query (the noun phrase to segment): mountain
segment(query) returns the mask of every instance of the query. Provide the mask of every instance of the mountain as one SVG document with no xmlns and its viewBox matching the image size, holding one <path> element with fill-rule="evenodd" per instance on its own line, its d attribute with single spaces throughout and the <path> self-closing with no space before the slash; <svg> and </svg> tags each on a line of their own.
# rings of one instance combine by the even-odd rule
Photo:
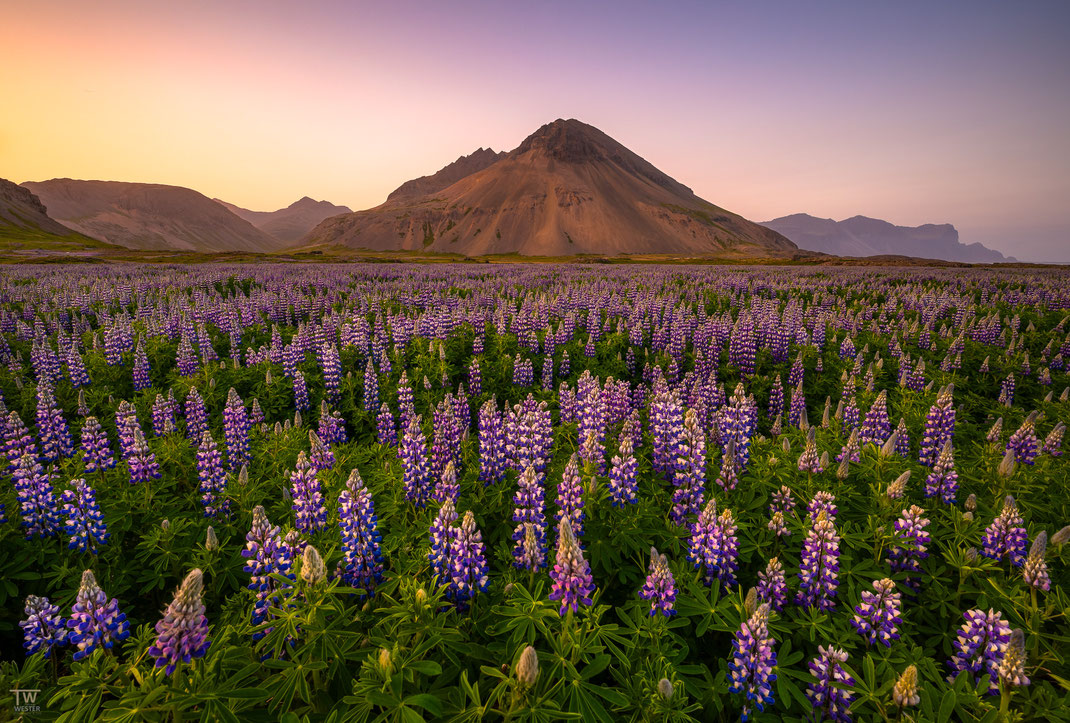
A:
<svg viewBox="0 0 1070 723">
<path fill-rule="evenodd" d="M 269 212 L 248 210 L 218 199 L 213 199 L 236 215 L 261 230 L 288 245 L 295 242 L 326 218 L 340 214 L 353 212 L 349 207 L 335 205 L 327 201 L 316 201 L 306 196 L 287 207 Z"/>
<path fill-rule="evenodd" d="M 951 224 L 927 224 L 916 227 L 896 226 L 886 221 L 860 216 L 849 218 L 839 222 L 799 213 L 761 223 L 790 239 L 803 249 L 842 256 L 897 255 L 971 263 L 990 263 L 1016 260 L 977 243 L 962 244 L 957 231 Z"/>
<path fill-rule="evenodd" d="M 469 155 L 460 157 L 431 176 L 423 176 L 404 183 L 388 195 L 387 201 L 396 201 L 400 199 L 408 199 L 435 193 L 449 186 L 467 176 L 484 169 L 505 156 L 505 152 L 496 153 L 490 148 L 485 149 L 481 147 Z"/>
<path fill-rule="evenodd" d="M 0 240 L 5 248 L 25 248 L 73 249 L 105 246 L 98 242 L 73 231 L 48 215 L 47 208 L 33 192 L 8 180 L 0 179 Z"/>
<path fill-rule="evenodd" d="M 748 257 L 790 257 L 800 253 L 795 245 L 779 234 L 711 204 L 599 130 L 577 120 L 558 120 L 540 128 L 505 155 L 482 149 L 461 158 L 435 174 L 403 184 L 383 204 L 372 209 L 326 219 L 301 240 L 303 245 L 337 245 L 375 250 L 422 250 L 470 255 L 507 254 L 562 256 L 578 254 L 614 255 L 627 253 Z"/>
<path fill-rule="evenodd" d="M 137 249 L 197 251 L 204 252 L 234 251 L 261 252 L 277 250 L 282 243 L 200 193 L 187 188 L 155 184 L 54 179 L 46 181 L 22 183 L 23 187 L 35 193 L 49 210 L 50 215 L 70 229 L 116 245 Z"/>
</svg>

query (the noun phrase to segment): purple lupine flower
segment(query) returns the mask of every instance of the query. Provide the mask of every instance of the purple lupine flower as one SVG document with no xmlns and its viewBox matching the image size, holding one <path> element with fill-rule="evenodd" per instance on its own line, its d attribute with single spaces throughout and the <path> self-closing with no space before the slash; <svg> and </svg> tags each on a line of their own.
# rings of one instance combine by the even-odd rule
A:
<svg viewBox="0 0 1070 723">
<path fill-rule="evenodd" d="M 202 599 L 203 589 L 203 577 L 200 569 L 193 569 L 185 578 L 176 592 L 172 601 L 167 607 L 162 618 L 155 624 L 156 641 L 147 651 L 150 657 L 155 658 L 155 668 L 163 667 L 166 675 L 170 676 L 180 663 L 190 663 L 192 659 L 203 657 L 210 645 L 208 638 L 208 624 Z"/>
<path fill-rule="evenodd" d="M 338 564 L 336 575 L 344 584 L 364 591 L 364 595 L 373 596 L 375 588 L 382 579 L 383 569 L 381 550 L 381 536 L 377 528 L 377 519 L 372 496 L 354 467 L 339 498 L 339 525 L 341 529 L 343 559 Z"/>
<path fill-rule="evenodd" d="M 900 637 L 897 626 L 901 623 L 901 595 L 896 590 L 895 583 L 889 578 L 873 581 L 874 592 L 862 591 L 860 604 L 855 607 L 855 616 L 850 623 L 870 646 L 878 642 L 889 648 L 893 641 Z"/>
<path fill-rule="evenodd" d="M 754 373 L 757 350 L 754 331 L 754 323 L 749 313 L 743 312 L 739 316 L 732 328 L 729 340 L 729 363 L 736 367 L 742 376 L 746 377 Z"/>
<path fill-rule="evenodd" d="M 1050 578 L 1046 562 L 1044 560 L 1048 539 L 1046 531 L 1042 531 L 1035 538 L 1023 567 L 1023 580 L 1032 587 L 1047 592 L 1050 588 Z"/>
<path fill-rule="evenodd" d="M 301 371 L 295 370 L 292 377 L 295 409 L 299 411 L 308 410 L 310 405 L 306 381 Z"/>
<path fill-rule="evenodd" d="M 773 419 L 781 415 L 784 410 L 784 391 L 780 374 L 776 374 L 770 392 L 770 396 L 767 414 L 769 419 Z"/>
<path fill-rule="evenodd" d="M 798 459 L 798 470 L 810 474 L 821 474 L 824 470 L 818 452 L 816 442 L 816 427 L 810 427 L 807 433 L 807 441 L 803 452 Z"/>
<path fill-rule="evenodd" d="M 229 389 L 227 401 L 223 411 L 224 425 L 224 434 L 227 451 L 227 461 L 229 469 L 236 470 L 252 461 L 249 446 L 249 438 L 250 424 L 245 406 L 233 387 Z"/>
<path fill-rule="evenodd" d="M 460 492 L 454 463 L 451 459 L 446 464 L 440 478 L 434 487 L 433 498 L 438 502 L 443 502 L 448 498 L 456 502 Z"/>
<path fill-rule="evenodd" d="M 337 400 L 339 396 L 341 373 L 341 361 L 337 345 L 332 343 L 324 343 L 321 349 L 321 361 L 325 391 L 326 395 L 332 399 Z"/>
<path fill-rule="evenodd" d="M 903 510 L 899 519 L 894 523 L 895 541 L 887 550 L 887 558 L 893 572 L 920 573 L 920 561 L 928 557 L 927 546 L 931 541 L 931 535 L 925 528 L 930 524 L 930 520 L 924 517 L 925 510 L 913 504 L 910 508 Z M 904 581 L 908 586 L 916 590 L 919 581 L 912 575 Z"/>
<path fill-rule="evenodd" d="M 59 407 L 57 406 L 51 386 L 46 381 L 41 381 L 37 387 L 37 409 L 36 418 L 38 434 L 40 441 L 40 457 L 47 462 L 56 462 L 62 457 L 70 457 L 73 453 L 73 445 L 67 424 Z"/>
<path fill-rule="evenodd" d="M 1027 686 L 1031 683 L 1025 671 L 1026 655 L 1024 640 L 1024 632 L 1020 629 L 1015 629 L 1011 631 L 1010 637 L 997 670 L 1000 682 L 1005 689 Z"/>
<path fill-rule="evenodd" d="M 592 605 L 591 597 L 595 589 L 589 565 L 567 519 L 562 519 L 558 525 L 558 537 L 555 564 L 550 573 L 553 583 L 549 596 L 550 600 L 560 601 L 559 615 L 564 616 L 567 609 L 576 612 L 580 604 Z"/>
<path fill-rule="evenodd" d="M 730 440 L 729 445 L 721 457 L 721 470 L 717 474 L 717 486 L 726 492 L 730 492 L 735 489 L 739 481 L 739 462 L 735 452 L 735 440 Z"/>
<path fill-rule="evenodd" d="M 81 444 L 83 451 L 83 458 L 86 472 L 102 471 L 115 467 L 115 461 L 105 432 L 96 417 L 91 416 L 86 418 L 81 430 Z"/>
<path fill-rule="evenodd" d="M 124 641 L 129 635 L 129 625 L 125 615 L 119 611 L 117 600 L 113 598 L 109 601 L 105 593 L 99 586 L 92 571 L 86 570 L 83 574 L 71 615 L 67 622 L 69 643 L 77 648 L 73 660 L 79 661 L 90 655 L 98 648 L 111 649 L 114 643 Z"/>
<path fill-rule="evenodd" d="M 66 644 L 67 640 L 66 624 L 59 614 L 59 606 L 51 604 L 48 598 L 31 595 L 26 598 L 24 612 L 26 618 L 18 623 L 23 632 L 23 646 L 28 656 L 40 652 L 46 660 L 51 657 L 52 649 Z"/>
<path fill-rule="evenodd" d="M 784 515 L 781 511 L 777 510 L 772 513 L 772 514 L 768 523 L 767 524 L 767 528 L 772 531 L 778 537 L 783 536 L 788 538 L 791 534 L 785 523 Z"/>
<path fill-rule="evenodd" d="M 397 433 L 393 414 L 388 403 L 385 400 L 380 406 L 380 410 L 376 420 L 377 426 L 377 440 L 379 444 L 386 446 L 393 447 L 397 447 Z"/>
<path fill-rule="evenodd" d="M 467 510 L 462 519 L 461 523 L 455 531 L 450 547 L 449 562 L 450 586 L 449 595 L 461 610 L 467 609 L 468 603 L 477 593 L 486 591 L 489 579 L 487 574 L 488 570 L 484 545 L 481 534 L 476 526 L 473 511 Z"/>
<path fill-rule="evenodd" d="M 66 517 L 65 531 L 69 538 L 69 549 L 97 554 L 99 546 L 106 544 L 110 538 L 102 517 L 93 488 L 89 487 L 84 479 L 75 479 L 70 482 L 72 488 L 64 491 L 61 499 Z"/>
<path fill-rule="evenodd" d="M 512 537 L 516 544 L 514 550 L 515 566 L 533 571 L 543 566 L 546 561 L 546 541 L 545 492 L 536 473 L 533 465 L 529 465 L 520 476 L 517 491 L 514 497 L 514 506 L 513 520 L 517 523 Z"/>
<path fill-rule="evenodd" d="M 130 429 L 130 437 L 129 454 L 127 461 L 130 472 L 130 484 L 137 484 L 162 477 L 159 466 L 139 426 L 135 423 Z"/>
<path fill-rule="evenodd" d="M 90 380 L 85 368 L 81 355 L 76 348 L 72 345 L 67 357 L 68 373 L 73 387 L 77 389 L 88 386 L 90 382 Z"/>
<path fill-rule="evenodd" d="M 1043 452 L 1054 458 L 1062 457 L 1062 452 L 1061 448 L 1066 427 L 1062 422 L 1058 422 L 1053 428 L 1046 437 L 1043 446 Z"/>
<path fill-rule="evenodd" d="M 578 465 L 577 455 L 573 454 L 563 470 L 561 481 L 558 485 L 557 503 L 559 508 L 555 516 L 555 521 L 568 520 L 576 537 L 582 537 L 584 528 L 583 524 L 585 517 L 584 509 L 583 490 Z"/>
<path fill-rule="evenodd" d="M 715 499 L 711 498 L 706 504 L 697 521 L 692 525 L 689 543 L 689 558 L 697 569 L 701 570 L 705 585 L 712 585 L 713 579 L 717 579 L 728 588 L 735 584 L 735 571 L 738 567 L 738 540 L 736 536 L 737 528 L 731 510 L 726 509 L 718 515 Z"/>
<path fill-rule="evenodd" d="M 363 409 L 368 412 L 374 412 L 379 404 L 379 392 L 378 375 L 375 369 L 372 358 L 368 357 L 363 377 L 364 387 Z"/>
<path fill-rule="evenodd" d="M 648 576 L 639 594 L 640 599 L 651 601 L 650 617 L 659 613 L 666 617 L 670 617 L 676 614 L 675 607 L 676 592 L 674 579 L 665 556 L 652 547 Z"/>
<path fill-rule="evenodd" d="M 659 376 L 656 381 L 650 406 L 650 423 L 653 446 L 652 464 L 654 471 L 668 478 L 674 473 L 677 450 L 683 438 L 683 415 L 678 396 L 669 390 L 663 377 Z"/>
<path fill-rule="evenodd" d="M 871 443 L 879 447 L 887 440 L 891 433 L 891 426 L 887 409 L 887 390 L 881 390 L 865 416 L 860 432 L 859 440 L 861 444 Z"/>
<path fill-rule="evenodd" d="M 167 435 L 175 430 L 175 423 L 172 409 L 166 397 L 158 393 L 155 398 L 151 411 L 152 425 L 154 435 L 158 437 Z"/>
<path fill-rule="evenodd" d="M 831 520 L 825 510 L 819 510 L 804 543 L 799 574 L 800 587 L 796 600 L 798 604 L 808 608 L 816 607 L 823 611 L 831 611 L 835 606 L 835 597 L 837 593 L 839 565 L 839 538 Z"/>
<path fill-rule="evenodd" d="M 952 398 L 953 386 L 949 385 L 939 392 L 935 403 L 931 408 L 926 418 L 919 458 L 919 463 L 931 467 L 936 463 L 939 454 L 947 440 L 953 438 L 955 426 L 955 411 Z"/>
<path fill-rule="evenodd" d="M 820 512 L 825 512 L 830 521 L 834 522 L 838 513 L 838 509 L 835 504 L 835 496 L 827 491 L 818 491 L 813 497 L 807 507 L 807 510 L 811 523 L 815 522 Z"/>
<path fill-rule="evenodd" d="M 229 510 L 229 501 L 225 497 L 226 473 L 223 467 L 222 458 L 215 441 L 210 432 L 206 430 L 203 434 L 196 455 L 198 476 L 205 517 L 217 517 L 220 513 L 227 514 Z"/>
<path fill-rule="evenodd" d="M 253 509 L 251 530 L 246 536 L 247 543 L 241 554 L 247 561 L 242 569 L 250 574 L 249 589 L 255 593 L 256 598 L 251 618 L 252 626 L 259 626 L 267 619 L 270 608 L 277 603 L 282 585 L 270 575 L 275 574 L 281 575 L 293 581 L 294 576 L 291 570 L 293 559 L 291 546 L 286 544 L 281 536 L 279 527 L 271 525 L 262 506 L 258 505 Z M 253 637 L 254 643 L 263 638 L 271 629 L 254 632 Z"/>
<path fill-rule="evenodd" d="M 621 434 L 619 453 L 612 458 L 608 485 L 612 506 L 621 507 L 625 504 L 637 504 L 637 480 L 638 463 L 634 455 L 632 437 L 628 434 Z"/>
<path fill-rule="evenodd" d="M 793 387 L 791 395 L 787 419 L 790 426 L 798 426 L 800 422 L 806 415 L 806 401 L 802 386 L 802 381 L 797 386 Z"/>
<path fill-rule="evenodd" d="M 995 695 L 998 691 L 998 669 L 1011 636 L 1010 625 L 1003 619 L 1002 614 L 991 609 L 987 613 L 979 609 L 973 609 L 965 612 L 963 616 L 966 621 L 961 627 L 956 640 L 952 643 L 955 653 L 947 663 L 953 672 L 948 676 L 948 682 L 953 682 L 960 673 L 967 672 L 974 683 L 986 673 L 990 676 L 988 695 Z"/>
<path fill-rule="evenodd" d="M 910 439 L 908 430 L 905 421 L 902 417 L 896 429 L 895 453 L 903 458 L 907 458 L 910 453 Z"/>
<path fill-rule="evenodd" d="M 1029 415 L 1018 429 L 1010 436 L 1005 450 L 1013 452 L 1017 462 L 1032 465 L 1037 455 L 1038 449 L 1038 440 L 1035 433 L 1035 424 L 1036 412 Z"/>
<path fill-rule="evenodd" d="M 294 469 L 290 476 L 292 491 L 292 508 L 295 513 L 296 528 L 302 532 L 310 534 L 325 528 L 327 515 L 323 500 L 321 485 L 316 471 L 305 452 L 300 451 Z"/>
<path fill-rule="evenodd" d="M 132 374 L 133 380 L 133 387 L 136 392 L 151 387 L 149 362 L 143 344 L 143 339 L 139 336 L 134 355 Z"/>
<path fill-rule="evenodd" d="M 1001 384 L 1001 389 L 998 398 L 999 403 L 1009 408 L 1013 406 L 1015 390 L 1015 378 L 1012 371 Z"/>
<path fill-rule="evenodd" d="M 473 356 L 468 368 L 468 386 L 470 391 L 473 396 L 480 396 L 482 392 L 481 377 L 481 372 L 479 360 L 476 356 Z"/>
<path fill-rule="evenodd" d="M 496 400 L 492 398 L 484 403 L 479 410 L 478 419 L 478 437 L 480 453 L 480 466 L 479 479 L 487 486 L 497 483 L 503 478 L 507 466 L 504 416 L 498 413 Z"/>
<path fill-rule="evenodd" d="M 431 495 L 431 474 L 427 454 L 426 442 L 419 416 L 412 416 L 398 446 L 398 453 L 404 472 L 404 486 L 406 498 L 417 507 L 423 507 Z"/>
<path fill-rule="evenodd" d="M 999 561 L 1008 558 L 1011 564 L 1021 567 L 1025 559 L 1028 538 L 1021 515 L 1013 497 L 1008 495 L 1005 499 L 1002 510 L 986 530 L 981 552 L 985 557 Z"/>
<path fill-rule="evenodd" d="M 56 501 L 49 475 L 44 472 L 39 462 L 29 454 L 24 454 L 13 474 L 13 480 L 19 502 L 26 539 L 54 537 L 58 534 L 61 525 L 56 507 Z"/>
<path fill-rule="evenodd" d="M 187 395 L 185 402 L 186 436 L 191 440 L 199 441 L 208 427 L 207 422 L 207 414 L 204 402 L 196 387 L 191 387 Z"/>
<path fill-rule="evenodd" d="M 733 659 L 728 665 L 729 692 L 735 694 L 743 692 L 746 698 L 743 707 L 741 719 L 745 722 L 749 720 L 752 704 L 760 712 L 775 702 L 771 683 L 776 681 L 777 675 L 773 672 L 777 664 L 774 641 L 768 629 L 770 607 L 768 603 L 760 603 L 748 619 L 743 621 L 740 628 L 735 634 L 733 646 Z"/>
<path fill-rule="evenodd" d="M 14 470 L 24 455 L 28 454 L 36 460 L 38 456 L 37 444 L 17 412 L 11 411 L 8 416 L 4 436 L 4 444 L 5 454 L 8 460 L 10 469 Z"/>
<path fill-rule="evenodd" d="M 674 524 L 684 525 L 689 515 L 697 515 L 701 510 L 704 502 L 706 475 L 706 441 L 695 410 L 690 408 L 685 415 L 683 432 L 676 450 L 673 504 L 670 517 Z"/>
<path fill-rule="evenodd" d="M 943 503 L 948 504 L 954 503 L 958 487 L 958 476 L 954 466 L 952 439 L 947 439 L 926 481 L 925 497 L 931 497 L 938 496 Z"/>
<path fill-rule="evenodd" d="M 415 416 L 414 400 L 412 387 L 408 379 L 406 371 L 403 369 L 398 382 L 397 390 L 398 398 L 399 418 L 401 427 L 407 428 L 410 420 Z"/>
<path fill-rule="evenodd" d="M 846 652 L 833 646 L 818 646 L 819 655 L 809 663 L 809 671 L 818 681 L 807 686 L 806 694 L 815 712 L 816 720 L 850 721 L 849 708 L 854 695 L 847 689 L 853 686 L 856 681 L 841 667 L 848 657 Z"/>
<path fill-rule="evenodd" d="M 846 460 L 850 462 L 857 463 L 861 461 L 861 451 L 859 443 L 859 433 L 857 429 L 853 429 L 847 441 L 836 458 L 837 461 L 842 463 Z"/>
<path fill-rule="evenodd" d="M 309 434 L 310 447 L 309 460 L 310 465 L 317 471 L 325 471 L 333 468 L 335 461 L 335 456 L 331 450 L 323 441 L 315 431 L 310 429 Z"/>
<path fill-rule="evenodd" d="M 758 599 L 769 605 L 771 609 L 778 612 L 782 610 L 787 600 L 788 591 L 784 567 L 777 557 L 773 557 L 769 561 L 765 570 L 759 572 L 759 581 L 756 587 Z"/>
<path fill-rule="evenodd" d="M 772 493 L 772 500 L 770 504 L 770 508 L 771 512 L 779 511 L 785 516 L 792 513 L 796 504 L 790 488 L 786 485 L 782 485 L 779 491 Z"/>
<path fill-rule="evenodd" d="M 320 414 L 318 422 L 318 435 L 326 446 L 332 447 L 343 444 L 348 440 L 344 422 L 337 410 L 331 410 L 326 400 L 322 400 Z M 394 418 L 391 416 L 391 426 Z"/>
<path fill-rule="evenodd" d="M 433 574 L 436 578 L 439 586 L 447 585 L 451 579 L 449 563 L 449 552 L 451 548 L 454 534 L 453 526 L 458 517 L 453 500 L 449 497 L 442 504 L 430 528 L 430 543 L 429 560 Z"/>
</svg>

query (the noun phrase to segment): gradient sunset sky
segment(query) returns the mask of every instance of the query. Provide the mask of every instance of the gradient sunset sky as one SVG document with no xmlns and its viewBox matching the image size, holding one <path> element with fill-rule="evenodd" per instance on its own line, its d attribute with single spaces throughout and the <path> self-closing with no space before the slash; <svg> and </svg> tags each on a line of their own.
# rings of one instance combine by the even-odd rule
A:
<svg viewBox="0 0 1070 723">
<path fill-rule="evenodd" d="M 904 225 L 954 223 L 964 242 L 980 242 L 1024 260 L 1070 260 L 1070 1 L 1047 2 L 609 2 L 273 2 L 269 0 L 187 0 L 183 2 L 33 0 L 6 4 L 0 16 L 0 176 L 19 182 L 61 177 L 152 182 L 185 186 L 248 208 L 271 211 L 306 195 L 360 209 L 380 204 L 393 188 L 483 146 L 510 150 L 537 127 L 556 118 L 578 118 L 601 129 L 716 204 L 758 221 L 798 212 L 839 219 L 863 213 Z"/>
</svg>

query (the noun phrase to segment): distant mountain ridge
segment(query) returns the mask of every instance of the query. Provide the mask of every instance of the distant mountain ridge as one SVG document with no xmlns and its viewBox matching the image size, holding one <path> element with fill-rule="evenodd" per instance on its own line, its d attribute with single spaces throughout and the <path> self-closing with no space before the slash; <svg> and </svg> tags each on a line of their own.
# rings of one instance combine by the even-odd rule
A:
<svg viewBox="0 0 1070 723">
<path fill-rule="evenodd" d="M 306 196 L 287 207 L 272 212 L 248 210 L 217 198 L 213 200 L 221 204 L 233 213 L 259 229 L 288 245 L 295 242 L 326 218 L 345 213 L 352 213 L 351 209 L 345 206 L 338 206 L 327 201 L 317 201 Z"/>
<path fill-rule="evenodd" d="M 897 255 L 971 263 L 990 263 L 1015 261 L 1014 257 L 1007 257 L 978 243 L 962 244 L 958 232 L 952 224 L 927 224 L 916 227 L 897 226 L 885 221 L 858 215 L 841 221 L 819 218 L 803 213 L 799 213 L 760 223 L 790 239 L 801 248 L 833 255 L 858 257 L 881 255 Z"/>
<path fill-rule="evenodd" d="M 54 179 L 46 181 L 22 183 L 22 187 L 34 192 L 49 210 L 49 214 L 68 228 L 112 244 L 137 249 L 213 252 L 229 251 L 264 252 L 278 250 L 284 244 L 197 191 L 182 187 L 157 184 L 65 179 Z"/>
<path fill-rule="evenodd" d="M 300 241 L 304 246 L 331 245 L 377 250 L 408 250 L 458 253 L 468 255 L 505 254 L 544 256 L 643 254 L 752 258 L 763 257 L 792 258 L 800 253 L 796 246 L 782 235 L 709 203 L 601 131 L 580 121 L 559 119 L 539 128 L 508 154 L 485 149 L 461 157 L 438 172 L 403 184 L 379 207 L 324 220 Z"/>
<path fill-rule="evenodd" d="M 18 253 L 47 249 L 51 251 L 76 251 L 89 248 L 107 248 L 106 244 L 78 233 L 48 215 L 47 209 L 38 196 L 28 189 L 5 179 L 0 179 L 0 247 Z"/>
</svg>

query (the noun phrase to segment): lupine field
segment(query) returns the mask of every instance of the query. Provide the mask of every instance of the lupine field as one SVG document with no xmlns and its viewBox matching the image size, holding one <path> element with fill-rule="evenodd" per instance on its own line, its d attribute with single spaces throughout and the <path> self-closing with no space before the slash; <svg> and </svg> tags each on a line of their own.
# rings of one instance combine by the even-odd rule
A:
<svg viewBox="0 0 1070 723">
<path fill-rule="evenodd" d="M 1070 468 L 1061 446 L 1070 413 L 1070 275 L 1056 270 L 578 265 L 132 265 L 7 267 L 0 271 L 0 432 L 6 465 L 0 490 L 0 717 L 68 721 L 660 720 L 937 721 L 1070 720 Z M 31 707 L 10 691 L 41 690 Z"/>
</svg>

